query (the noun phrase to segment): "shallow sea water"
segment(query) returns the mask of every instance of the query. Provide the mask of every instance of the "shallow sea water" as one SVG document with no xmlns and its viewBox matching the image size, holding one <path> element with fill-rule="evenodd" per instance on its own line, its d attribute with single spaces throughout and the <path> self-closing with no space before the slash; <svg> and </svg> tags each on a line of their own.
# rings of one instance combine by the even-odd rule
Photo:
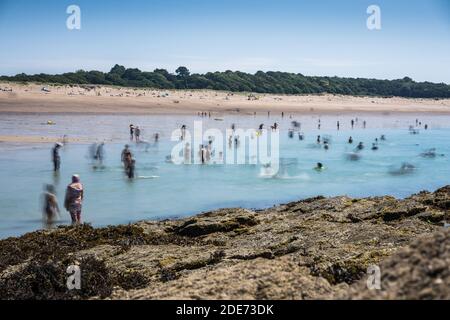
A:
<svg viewBox="0 0 450 320">
<path fill-rule="evenodd" d="M 62 165 L 59 175 L 54 175 L 50 158 L 51 144 L 0 143 L 0 173 L 3 185 L 0 194 L 0 238 L 17 235 L 42 228 L 40 202 L 44 183 L 55 184 L 59 202 L 62 207 L 65 189 L 73 173 L 79 173 L 86 191 L 82 219 L 96 226 L 127 223 L 141 220 L 179 217 L 225 207 L 265 208 L 273 205 L 319 195 L 329 196 L 344 195 L 363 197 L 389 194 L 398 197 L 405 197 L 422 190 L 432 190 L 450 183 L 450 117 L 446 115 L 359 115 L 356 129 L 350 129 L 350 115 L 320 115 L 322 129 L 317 129 L 318 115 L 289 116 L 243 115 L 202 118 L 195 116 L 137 116 L 105 115 L 100 116 L 76 115 L 10 115 L 0 117 L 0 135 L 75 136 L 100 141 L 106 138 L 104 168 L 95 169 L 87 156 L 90 144 L 70 143 L 61 150 Z M 177 142 L 170 141 L 171 132 L 183 124 L 192 129 L 194 121 L 203 120 L 203 128 L 217 128 L 223 131 L 234 123 L 240 128 L 256 128 L 261 123 L 269 125 L 276 121 L 280 124 L 280 171 L 274 176 L 266 176 L 261 165 L 176 165 L 165 160 Z M 160 132 L 159 144 L 150 143 L 148 148 L 131 144 L 136 160 L 137 178 L 131 181 L 124 177 L 120 156 L 124 144 L 128 142 L 128 123 L 141 125 L 143 138 L 151 141 L 153 133 Z M 302 123 L 305 140 L 300 142 L 297 136 L 290 140 L 287 131 L 294 119 Z M 359 161 L 349 161 L 346 156 L 360 140 L 366 144 Z M 405 161 L 416 167 L 410 174 L 394 175 L 389 172 L 399 167 Z M 408 125 L 414 125 L 417 117 L 429 126 L 429 131 L 419 127 L 420 133 L 415 135 L 409 134 Z M 330 149 L 317 148 L 315 141 L 318 134 L 331 137 Z M 379 150 L 373 152 L 370 147 L 374 139 L 383 133 L 388 140 L 379 142 Z M 430 148 L 436 148 L 436 158 L 426 158 L 419 155 Z M 70 224 L 69 215 L 62 209 L 62 219 L 56 224 Z M 327 168 L 319 173 L 312 168 L 320 161 Z M 347 144 L 349 135 L 354 138 L 354 145 Z M 336 130 L 336 120 L 341 122 L 341 130 Z M 57 125 L 43 125 L 50 119 Z M 367 121 L 367 129 L 362 128 L 363 120 Z M 217 122 L 214 118 L 224 119 Z"/>
</svg>

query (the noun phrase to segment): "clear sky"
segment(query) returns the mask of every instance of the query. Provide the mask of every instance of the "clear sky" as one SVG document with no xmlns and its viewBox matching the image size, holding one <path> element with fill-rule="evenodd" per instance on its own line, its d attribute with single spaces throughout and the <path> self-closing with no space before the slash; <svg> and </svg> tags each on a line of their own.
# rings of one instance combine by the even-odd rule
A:
<svg viewBox="0 0 450 320">
<path fill-rule="evenodd" d="M 81 69 L 107 71 L 117 63 L 147 71 L 161 67 L 173 72 L 177 66 L 184 65 L 194 72 L 237 70 L 248 72 L 265 71 L 284 71 L 314 75 L 361 77 L 391 79 L 409 76 L 415 80 L 450 83 L 450 0 L 198 0 L 39 0 L 0 0 L 0 74 L 9 75 L 20 73 L 59 73 Z M 81 30 L 70 30 L 66 28 L 67 8 L 71 3 L 81 7 Z M 366 26 L 367 7 L 374 4 L 381 8 L 381 30 L 369 31 Z"/>
</svg>

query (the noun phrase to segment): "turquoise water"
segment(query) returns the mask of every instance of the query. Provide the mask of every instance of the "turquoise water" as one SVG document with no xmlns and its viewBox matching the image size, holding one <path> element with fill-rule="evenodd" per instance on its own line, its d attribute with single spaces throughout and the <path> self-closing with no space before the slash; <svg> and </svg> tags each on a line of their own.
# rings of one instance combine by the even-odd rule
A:
<svg viewBox="0 0 450 320">
<path fill-rule="evenodd" d="M 390 194 L 401 198 L 424 189 L 432 190 L 450 183 L 449 155 L 450 116 L 420 116 L 423 123 L 429 124 L 430 129 L 414 136 L 408 132 L 408 126 L 414 124 L 416 116 L 412 115 L 359 116 L 359 122 L 354 130 L 349 129 L 350 116 L 342 115 L 321 116 L 322 130 L 317 130 L 318 116 L 294 116 L 301 124 L 306 140 L 289 139 L 287 132 L 293 119 L 262 116 L 224 116 L 224 121 L 203 120 L 204 128 L 216 127 L 223 130 L 233 123 L 242 128 L 256 128 L 259 123 L 272 124 L 275 120 L 281 124 L 280 146 L 281 167 L 279 173 L 272 177 L 263 176 L 261 165 L 175 165 L 165 160 L 175 142 L 170 142 L 170 132 L 184 124 L 192 128 L 194 120 L 202 120 L 195 116 L 78 116 L 56 115 L 50 118 L 57 123 L 53 126 L 42 125 L 50 116 L 22 115 L 5 115 L 0 120 L 0 135 L 25 135 L 60 136 L 65 134 L 93 139 L 106 139 L 104 168 L 95 170 L 87 157 L 89 144 L 69 144 L 61 150 L 62 165 L 58 177 L 53 174 L 50 159 L 51 144 L 0 144 L 0 172 L 3 184 L 0 196 L 0 238 L 19 234 L 42 228 L 40 202 L 44 183 L 55 184 L 61 208 L 65 189 L 73 173 L 79 173 L 86 191 L 82 219 L 96 226 L 126 223 L 147 219 L 173 218 L 224 207 L 264 208 L 272 205 L 319 195 L 329 196 L 346 194 L 350 196 L 359 197 Z M 137 179 L 130 181 L 124 177 L 120 159 L 121 151 L 128 138 L 128 123 L 136 123 L 142 126 L 144 138 L 150 139 L 154 131 L 161 134 L 160 142 L 147 148 L 131 145 L 136 159 Z M 346 156 L 360 140 L 366 145 L 359 161 L 349 161 Z M 404 161 L 415 165 L 414 171 L 404 175 L 393 175 L 389 172 L 400 167 Z M 318 134 L 331 137 L 330 150 L 316 147 L 315 141 Z M 379 142 L 379 150 L 373 152 L 370 148 L 372 141 L 383 133 L 388 140 Z M 436 158 L 426 158 L 419 155 L 430 148 L 436 148 Z M 63 210 L 60 224 L 70 224 L 69 215 Z M 318 161 L 327 167 L 321 173 L 312 169 Z M 350 135 L 354 138 L 353 147 L 346 142 Z M 341 122 L 341 131 L 336 130 L 336 119 Z M 367 129 L 361 128 L 363 119 L 367 121 Z"/>
</svg>

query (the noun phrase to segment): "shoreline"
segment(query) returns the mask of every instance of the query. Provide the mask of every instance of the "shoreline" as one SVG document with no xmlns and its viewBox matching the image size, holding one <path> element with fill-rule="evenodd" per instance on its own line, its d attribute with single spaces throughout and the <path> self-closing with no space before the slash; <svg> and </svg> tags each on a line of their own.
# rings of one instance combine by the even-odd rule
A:
<svg viewBox="0 0 450 320">
<path fill-rule="evenodd" d="M 318 197 L 292 202 L 261 210 L 235 208 L 221 209 L 185 218 L 156 221 L 143 221 L 126 225 L 95 228 L 85 225 L 30 232 L 20 237 L 0 240 L 0 297 L 20 299 L 279 299 L 421 299 L 448 299 L 450 295 L 450 276 L 448 268 L 439 267 L 448 259 L 450 244 L 449 229 L 442 226 L 450 217 L 450 185 L 431 192 L 421 192 L 400 200 L 389 196 L 354 199 L 344 196 L 328 198 Z M 79 264 L 86 278 L 81 281 L 87 285 L 77 293 L 68 291 L 58 281 L 64 283 L 67 264 Z M 366 286 L 366 269 L 372 264 L 379 265 L 382 271 L 382 290 L 369 290 Z M 420 282 L 411 279 L 411 273 L 420 274 Z M 19 291 L 15 284 L 22 278 Z M 45 287 L 39 287 L 35 283 L 45 283 Z M 430 268 L 436 271 L 430 276 Z M 436 250 L 423 250 L 432 247 Z M 38 287 L 39 292 L 32 291 Z"/>
<path fill-rule="evenodd" d="M 44 84 L 21 84 L 0 82 L 0 114 L 85 114 L 99 115 L 120 114 L 149 115 L 147 114 L 176 115 L 196 114 L 202 111 L 210 112 L 215 115 L 228 114 L 242 114 L 265 113 L 269 111 L 273 113 L 339 114 L 360 113 L 415 113 L 450 114 L 450 99 L 433 99 L 415 98 L 355 96 L 333 95 L 328 94 L 320 95 L 284 95 L 249 93 L 236 93 L 208 90 L 165 90 L 138 88 L 124 88 L 101 86 L 71 86 L 49 86 L 49 92 L 41 90 L 48 87 Z"/>
</svg>

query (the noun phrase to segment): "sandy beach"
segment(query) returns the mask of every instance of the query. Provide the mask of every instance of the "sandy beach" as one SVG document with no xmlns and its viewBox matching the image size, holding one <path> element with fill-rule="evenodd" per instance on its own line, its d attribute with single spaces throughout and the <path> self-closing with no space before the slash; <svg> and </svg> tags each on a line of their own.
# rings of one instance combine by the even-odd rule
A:
<svg viewBox="0 0 450 320">
<path fill-rule="evenodd" d="M 249 114 L 266 112 L 270 111 L 274 113 L 344 113 L 353 112 L 366 113 L 437 113 L 450 114 L 450 99 L 410 99 L 395 97 L 390 98 L 376 97 L 360 97 L 336 95 L 279 95 L 248 93 L 235 93 L 207 90 L 165 90 L 134 88 L 125 88 L 89 85 L 66 86 L 35 84 L 22 84 L 1 82 L 0 87 L 0 113 L 51 113 L 88 114 L 194 114 L 200 111 L 210 112 L 217 117 L 223 114 Z"/>
</svg>

